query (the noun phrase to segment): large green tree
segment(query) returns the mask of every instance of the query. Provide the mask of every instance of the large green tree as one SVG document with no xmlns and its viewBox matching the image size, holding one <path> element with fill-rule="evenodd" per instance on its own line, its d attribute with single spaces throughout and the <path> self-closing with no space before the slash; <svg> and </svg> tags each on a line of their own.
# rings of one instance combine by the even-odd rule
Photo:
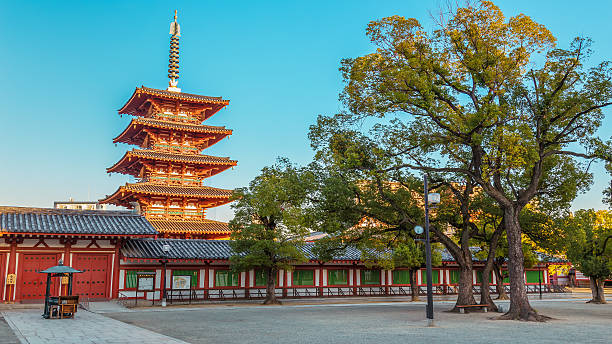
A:
<svg viewBox="0 0 612 344">
<path fill-rule="evenodd" d="M 304 254 L 300 249 L 302 242 L 301 238 L 309 231 L 301 225 L 302 208 L 306 202 L 308 177 L 285 160 L 281 160 L 275 165 L 263 169 L 261 173 L 250 182 L 249 187 L 242 188 L 235 191 L 236 202 L 232 206 L 236 214 L 229 224 L 232 231 L 230 244 L 234 253 L 230 260 L 233 271 L 247 271 L 251 269 L 256 269 L 263 272 L 266 283 L 266 297 L 263 304 L 281 303 L 276 299 L 275 290 L 278 271 L 282 269 L 291 270 L 293 265 L 306 260 Z"/>
<path fill-rule="evenodd" d="M 612 278 L 612 213 L 607 211 L 597 211 L 591 210 L 580 210 L 566 217 L 562 220 L 561 225 L 565 230 L 565 234 L 562 242 L 566 244 L 566 251 L 567 257 L 577 268 L 581 272 L 589 278 L 592 292 L 592 299 L 587 302 L 596 303 L 606 303 L 604 291 L 604 284 L 606 279 Z"/>
<path fill-rule="evenodd" d="M 533 200 L 560 196 L 554 188 L 576 182 L 575 176 L 582 174 L 581 180 L 590 179 L 582 159 L 612 160 L 612 148 L 595 135 L 602 121 L 604 108 L 611 104 L 612 90 L 610 65 L 607 61 L 587 69 L 585 63 L 590 54 L 590 40 L 580 37 L 575 39 L 567 49 L 556 48 L 556 39 L 548 29 L 523 14 L 508 18 L 490 1 L 480 1 L 455 9 L 440 17 L 438 28 L 428 33 L 417 20 L 394 16 L 370 23 L 367 29 L 368 35 L 377 48 L 375 52 L 364 56 L 343 60 L 341 69 L 346 83 L 342 96 L 348 110 L 332 118 L 339 124 L 362 132 L 374 122 L 369 137 L 382 147 L 393 164 L 388 170 L 412 170 L 442 173 L 450 180 L 469 178 L 497 203 L 502 211 L 508 246 L 511 299 L 510 309 L 502 319 L 544 320 L 529 304 L 523 279 L 524 273 L 519 215 L 524 207 Z M 328 128 L 331 118 L 321 117 L 314 132 L 336 135 L 338 128 Z"/>
</svg>

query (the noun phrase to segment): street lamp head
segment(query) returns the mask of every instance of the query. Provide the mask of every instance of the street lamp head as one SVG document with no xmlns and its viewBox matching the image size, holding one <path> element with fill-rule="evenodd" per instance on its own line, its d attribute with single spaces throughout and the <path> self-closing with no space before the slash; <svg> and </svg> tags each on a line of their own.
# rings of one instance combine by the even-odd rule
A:
<svg viewBox="0 0 612 344">
<path fill-rule="evenodd" d="M 162 247 L 163 252 L 166 254 L 170 252 L 170 245 L 166 244 L 165 243 Z"/>
<path fill-rule="evenodd" d="M 414 232 L 418 235 L 419 235 L 423 234 L 424 230 L 422 226 L 421 226 L 418 225 L 414 227 Z"/>
<path fill-rule="evenodd" d="M 434 206 L 439 204 L 440 202 L 440 194 L 438 193 L 429 193 L 428 196 L 428 201 L 429 205 Z"/>
</svg>

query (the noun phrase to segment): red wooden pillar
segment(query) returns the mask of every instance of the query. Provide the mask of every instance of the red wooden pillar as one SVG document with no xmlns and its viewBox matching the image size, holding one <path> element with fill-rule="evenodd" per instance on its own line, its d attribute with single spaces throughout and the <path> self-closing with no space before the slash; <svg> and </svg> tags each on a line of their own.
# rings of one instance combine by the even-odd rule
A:
<svg viewBox="0 0 612 344">
<path fill-rule="evenodd" d="M 319 265 L 319 293 L 322 298 L 324 296 L 323 289 L 323 266 L 321 265 Z"/>
<path fill-rule="evenodd" d="M 383 270 L 383 274 L 385 274 L 385 295 L 389 295 L 389 272 L 387 270 Z"/>
<path fill-rule="evenodd" d="M 286 298 L 288 294 L 288 284 L 287 271 L 285 270 L 283 270 L 283 282 L 284 280 L 283 286 L 283 290 L 282 294 L 283 298 Z"/>
<path fill-rule="evenodd" d="M 209 295 L 208 296 L 209 284 L 209 273 L 210 275 L 209 269 L 210 267 L 208 261 L 205 265 L 205 270 L 204 268 L 205 273 L 204 280 L 204 284 L 203 299 L 208 299 Z"/>
<path fill-rule="evenodd" d="M 115 258 L 113 264 L 113 279 L 112 283 L 113 289 L 110 294 L 112 299 L 117 299 L 119 296 L 119 282 L 121 270 L 120 270 L 121 250 L 122 240 L 117 240 L 115 244 L 115 251 L 114 256 Z"/>
<path fill-rule="evenodd" d="M 357 294 L 357 270 L 355 265 L 353 265 L 352 273 L 353 275 L 353 295 L 356 296 Z"/>
<path fill-rule="evenodd" d="M 250 270 L 247 270 L 245 273 L 245 298 L 250 298 Z"/>
<path fill-rule="evenodd" d="M 65 245 L 64 254 L 63 264 L 67 266 L 72 266 L 72 263 L 70 259 L 72 242 L 71 240 L 67 240 L 64 244 Z M 61 278 L 60 280 L 60 291 L 62 295 L 68 295 L 68 286 L 67 284 L 63 285 L 61 284 L 62 280 Z"/>
<path fill-rule="evenodd" d="M 446 294 L 446 270 L 444 264 L 440 270 L 440 271 L 442 274 L 442 294 Z"/>
<path fill-rule="evenodd" d="M 17 269 L 16 263 L 17 255 L 16 251 L 17 247 L 17 243 L 14 237 L 11 239 L 7 239 L 11 244 L 10 248 L 9 261 L 7 262 L 8 266 L 8 274 L 17 274 L 16 267 Z M 6 301 L 15 301 L 15 298 L 13 298 L 13 295 L 17 295 L 15 289 L 19 283 L 19 275 L 15 285 L 10 286 L 8 284 L 6 287 Z"/>
</svg>

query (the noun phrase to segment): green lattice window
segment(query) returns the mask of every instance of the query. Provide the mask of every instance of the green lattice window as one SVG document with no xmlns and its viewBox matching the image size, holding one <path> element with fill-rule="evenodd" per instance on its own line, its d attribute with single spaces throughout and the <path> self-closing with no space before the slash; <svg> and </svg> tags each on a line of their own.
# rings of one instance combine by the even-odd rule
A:
<svg viewBox="0 0 612 344">
<path fill-rule="evenodd" d="M 255 270 L 255 286 L 266 286 L 267 284 L 267 276 L 265 271 L 263 270 Z"/>
<path fill-rule="evenodd" d="M 476 279 L 477 283 L 482 283 L 482 279 L 483 273 L 482 271 L 477 271 L 476 274 Z M 492 273 L 490 273 L 489 278 L 489 283 L 492 283 L 493 281 L 493 277 Z"/>
<path fill-rule="evenodd" d="M 348 270 L 341 270 L 331 269 L 333 270 L 328 270 L 328 285 L 348 285 Z"/>
<path fill-rule="evenodd" d="M 240 274 L 232 272 L 229 270 L 215 270 L 215 287 L 236 287 L 240 285 Z"/>
<path fill-rule="evenodd" d="M 458 270 L 450 270 L 449 273 L 450 280 L 450 284 L 457 284 L 459 283 L 460 275 L 460 271 Z"/>
<path fill-rule="evenodd" d="M 137 273 L 147 272 L 148 273 L 153 273 L 156 271 L 152 270 L 126 270 L 125 281 L 125 288 L 127 289 L 132 288 L 136 288 L 137 286 Z"/>
<path fill-rule="evenodd" d="M 191 276 L 191 287 L 197 287 L 198 277 L 198 270 L 172 270 L 172 275 L 175 276 Z"/>
<path fill-rule="evenodd" d="M 529 270 L 528 269 L 525 273 L 526 277 L 526 283 L 534 283 L 536 284 L 540 282 L 544 283 L 544 280 L 543 271 Z M 540 279 L 538 277 L 539 275 Z"/>
<path fill-rule="evenodd" d="M 408 270 L 394 270 L 392 274 L 393 285 L 394 284 L 400 285 L 405 284 L 410 284 L 410 271 Z"/>
<path fill-rule="evenodd" d="M 314 284 L 314 270 L 294 270 L 293 273 L 293 285 L 302 286 L 313 286 Z"/>
<path fill-rule="evenodd" d="M 439 284 L 439 270 L 432 270 L 432 284 Z M 427 284 L 427 274 L 426 269 L 422 269 L 421 272 L 421 282 L 423 285 Z"/>
<path fill-rule="evenodd" d="M 380 284 L 380 270 L 361 270 L 361 284 L 364 285 L 376 285 Z"/>
</svg>

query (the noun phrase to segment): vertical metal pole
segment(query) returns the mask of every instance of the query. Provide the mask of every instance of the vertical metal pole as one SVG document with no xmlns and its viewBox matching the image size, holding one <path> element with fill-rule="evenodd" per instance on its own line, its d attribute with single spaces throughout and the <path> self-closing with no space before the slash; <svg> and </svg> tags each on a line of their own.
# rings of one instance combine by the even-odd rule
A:
<svg viewBox="0 0 612 344">
<path fill-rule="evenodd" d="M 426 314 L 428 321 L 428 326 L 434 326 L 433 298 L 432 283 L 432 272 L 431 249 L 430 239 L 429 224 L 429 217 L 428 210 L 429 212 L 428 201 L 428 185 L 427 176 L 425 173 L 424 178 L 424 189 L 425 211 L 425 223 L 426 245 L 426 260 L 427 282 L 427 299 Z"/>
<path fill-rule="evenodd" d="M 539 298 L 542 299 L 542 283 L 541 278 L 542 272 L 541 267 L 538 267 L 538 272 L 539 290 Z"/>
<path fill-rule="evenodd" d="M 162 286 L 162 300 L 161 305 L 162 307 L 166 307 L 166 274 L 167 268 L 166 270 L 167 259 L 164 258 L 163 261 L 163 270 L 162 275 L 163 277 L 162 281 L 163 285 Z"/>
</svg>

